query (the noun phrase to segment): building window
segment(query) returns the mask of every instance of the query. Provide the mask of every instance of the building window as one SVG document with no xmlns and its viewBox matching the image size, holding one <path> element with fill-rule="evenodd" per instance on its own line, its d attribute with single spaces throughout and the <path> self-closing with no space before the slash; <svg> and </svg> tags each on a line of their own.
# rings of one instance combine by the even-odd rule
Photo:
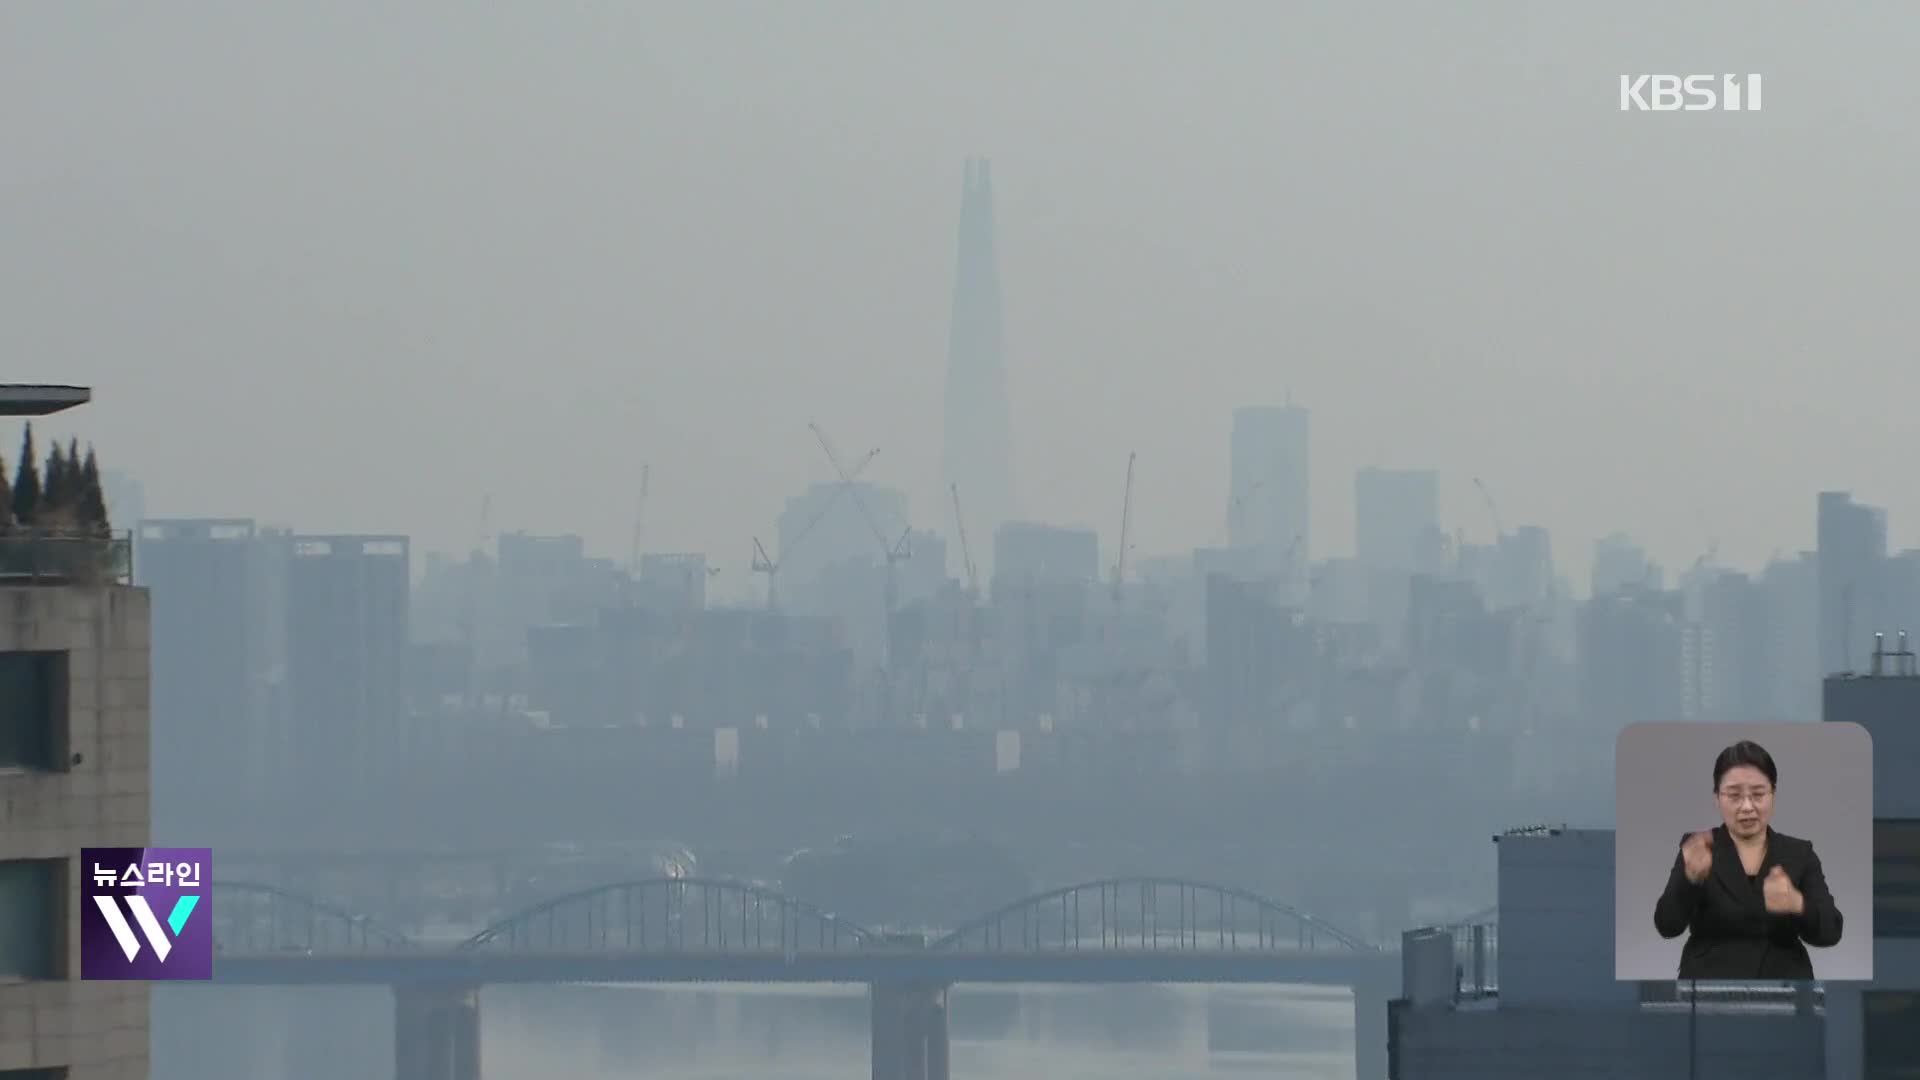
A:
<svg viewBox="0 0 1920 1080">
<path fill-rule="evenodd" d="M 1877 819 L 1874 824 L 1874 932 L 1876 937 L 1913 939 L 1920 938 L 1920 819 Z"/>
<path fill-rule="evenodd" d="M 60 979 L 64 977 L 66 946 L 65 892 L 66 872 L 65 859 L 0 861 L 0 981 Z"/>
<path fill-rule="evenodd" d="M 64 771 L 67 766 L 68 738 L 68 654 L 64 652 L 0 652 L 0 768 Z"/>
<path fill-rule="evenodd" d="M 1862 1034 L 1863 1080 L 1912 1080 L 1920 1076 L 1920 993 L 1893 991 L 1868 991 L 1862 994 L 1863 1021 Z"/>
</svg>

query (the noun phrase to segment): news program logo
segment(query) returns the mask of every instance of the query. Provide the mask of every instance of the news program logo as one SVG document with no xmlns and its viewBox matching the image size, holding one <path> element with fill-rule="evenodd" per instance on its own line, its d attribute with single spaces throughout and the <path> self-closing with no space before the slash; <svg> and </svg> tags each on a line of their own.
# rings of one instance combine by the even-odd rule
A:
<svg viewBox="0 0 1920 1080">
<path fill-rule="evenodd" d="M 205 848 L 83 848 L 82 852 L 81 973 L 82 980 L 140 980 L 163 981 L 208 980 L 212 977 L 213 935 L 210 897 L 211 851 Z"/>
<path fill-rule="evenodd" d="M 1738 75 L 1656 75 L 1643 74 L 1619 76 L 1619 111 L 1736 111 L 1757 112 L 1762 110 L 1762 76 L 1758 74 Z"/>
</svg>

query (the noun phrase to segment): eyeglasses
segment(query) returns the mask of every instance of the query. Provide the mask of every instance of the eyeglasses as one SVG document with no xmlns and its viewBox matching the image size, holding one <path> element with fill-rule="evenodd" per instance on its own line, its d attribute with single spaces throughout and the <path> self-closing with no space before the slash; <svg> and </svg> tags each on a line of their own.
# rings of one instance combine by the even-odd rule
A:
<svg viewBox="0 0 1920 1080">
<path fill-rule="evenodd" d="M 1738 806 L 1744 803 L 1750 803 L 1757 807 L 1767 804 L 1773 796 L 1773 791 L 1769 789 L 1761 790 L 1740 791 L 1736 790 L 1724 790 L 1717 793 L 1720 799 L 1734 806 Z"/>
</svg>

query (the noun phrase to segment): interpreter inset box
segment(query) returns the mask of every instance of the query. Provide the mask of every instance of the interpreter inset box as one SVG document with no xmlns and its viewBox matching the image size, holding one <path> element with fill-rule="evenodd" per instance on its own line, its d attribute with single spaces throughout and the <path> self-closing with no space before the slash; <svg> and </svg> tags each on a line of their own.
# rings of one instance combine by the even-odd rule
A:
<svg viewBox="0 0 1920 1080">
<path fill-rule="evenodd" d="M 1701 981 L 1752 983 L 1871 980 L 1873 972 L 1872 741 L 1866 729 L 1851 723 L 1686 723 L 1635 723 L 1621 732 L 1616 749 L 1615 926 L 1617 979 L 1635 981 Z"/>
</svg>

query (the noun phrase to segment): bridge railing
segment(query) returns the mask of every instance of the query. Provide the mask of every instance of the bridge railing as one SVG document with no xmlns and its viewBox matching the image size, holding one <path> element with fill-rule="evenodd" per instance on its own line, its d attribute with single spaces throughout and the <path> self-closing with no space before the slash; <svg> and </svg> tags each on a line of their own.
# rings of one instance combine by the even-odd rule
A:
<svg viewBox="0 0 1920 1080">
<path fill-rule="evenodd" d="M 569 951 L 601 950 L 799 953 L 873 948 L 875 935 L 861 926 L 766 887 L 734 881 L 670 877 L 604 885 L 555 898 L 503 919 L 460 946 L 464 950 Z"/>
<path fill-rule="evenodd" d="M 272 886 L 254 883 L 214 882 L 210 900 L 216 953 L 315 955 L 406 950 L 415 948 L 406 936 L 367 917 L 318 900 Z"/>
<path fill-rule="evenodd" d="M 1252 893 L 1208 883 L 1171 878 L 1138 877 L 1086 882 L 1023 898 L 956 929 L 933 943 L 935 949 L 987 951 L 1026 951 L 1112 949 L 1214 951 L 1309 951 L 1325 949 L 1372 952 L 1376 947 L 1357 936 L 1282 903 Z"/>
</svg>

